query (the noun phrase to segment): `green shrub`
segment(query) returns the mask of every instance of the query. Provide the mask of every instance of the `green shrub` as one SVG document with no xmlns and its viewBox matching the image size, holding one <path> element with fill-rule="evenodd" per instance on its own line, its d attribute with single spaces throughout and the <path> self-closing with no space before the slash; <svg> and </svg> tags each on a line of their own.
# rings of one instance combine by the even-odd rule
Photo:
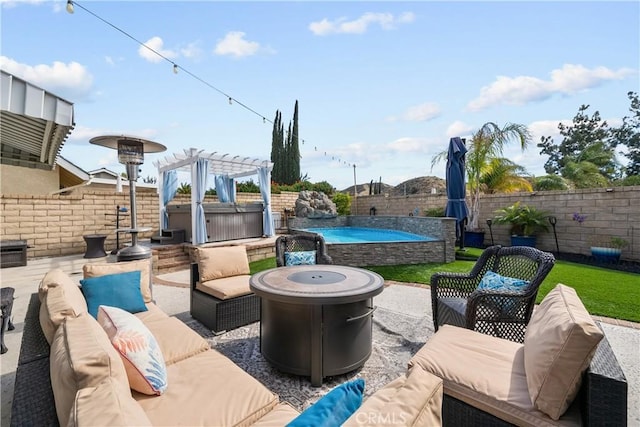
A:
<svg viewBox="0 0 640 427">
<path fill-rule="evenodd" d="M 332 200 L 336 205 L 337 213 L 340 215 L 349 215 L 350 213 L 351 200 L 351 196 L 347 194 L 343 193 L 336 193 L 332 196 Z"/>
</svg>

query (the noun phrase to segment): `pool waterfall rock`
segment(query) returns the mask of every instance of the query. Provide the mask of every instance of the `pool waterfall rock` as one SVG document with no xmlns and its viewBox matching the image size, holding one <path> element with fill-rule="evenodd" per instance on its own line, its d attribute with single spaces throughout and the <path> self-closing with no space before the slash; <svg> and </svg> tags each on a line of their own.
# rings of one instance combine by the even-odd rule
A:
<svg viewBox="0 0 640 427">
<path fill-rule="evenodd" d="M 295 203 L 295 217 L 318 218 L 333 218 L 337 217 L 337 211 L 335 203 L 325 194 L 322 192 L 305 190 L 300 192 L 298 198 Z"/>
</svg>

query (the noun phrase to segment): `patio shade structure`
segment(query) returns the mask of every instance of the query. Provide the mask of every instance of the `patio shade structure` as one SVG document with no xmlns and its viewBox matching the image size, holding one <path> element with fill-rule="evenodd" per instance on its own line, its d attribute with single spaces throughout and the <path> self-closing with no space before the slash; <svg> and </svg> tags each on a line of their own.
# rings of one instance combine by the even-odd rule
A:
<svg viewBox="0 0 640 427">
<path fill-rule="evenodd" d="M 75 127 L 73 102 L 72 103 L 11 74 L 1 69 L 0 76 L 0 145 L 1 149 L 0 162 L 8 165 L 51 170 L 56 164 L 59 152 L 64 143 Z"/>
<path fill-rule="evenodd" d="M 464 234 L 465 220 L 468 216 L 468 210 L 466 202 L 465 173 L 465 155 L 467 151 L 464 141 L 458 137 L 454 137 L 450 139 L 448 150 L 446 172 L 446 180 L 447 204 L 445 210 L 445 217 L 456 217 L 456 236 L 459 240 L 460 244 L 460 249 L 464 249 Z"/>
<path fill-rule="evenodd" d="M 220 189 L 219 200 L 223 202 L 222 198 L 231 203 L 235 203 L 235 190 L 234 179 L 254 175 L 259 175 L 259 183 L 264 202 L 263 229 L 264 235 L 273 236 L 275 232 L 271 210 L 270 195 L 270 179 L 273 165 L 271 161 L 227 154 L 210 153 L 194 148 L 190 148 L 181 153 L 176 153 L 163 159 L 154 162 L 160 176 L 169 171 L 174 170 L 188 171 L 191 175 L 191 205 L 192 245 L 207 243 L 206 226 L 202 204 L 207 186 L 208 175 L 214 175 L 216 188 Z M 160 224 L 164 227 L 163 221 L 166 205 L 164 193 L 171 189 L 164 189 L 163 180 L 159 180 Z"/>
</svg>

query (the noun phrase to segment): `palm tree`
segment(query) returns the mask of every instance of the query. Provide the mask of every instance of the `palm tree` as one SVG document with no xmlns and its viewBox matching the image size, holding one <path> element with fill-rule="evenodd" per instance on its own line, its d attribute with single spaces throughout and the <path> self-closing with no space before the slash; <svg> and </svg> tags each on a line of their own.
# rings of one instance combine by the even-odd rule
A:
<svg viewBox="0 0 640 427">
<path fill-rule="evenodd" d="M 525 170 L 509 160 L 502 157 L 504 148 L 509 142 L 518 141 L 522 150 L 526 149 L 531 142 L 531 135 L 526 125 L 507 123 L 501 129 L 495 122 L 487 122 L 472 135 L 465 158 L 465 165 L 467 177 L 467 185 L 472 201 L 467 228 L 469 230 L 479 230 L 479 200 L 481 191 L 491 189 L 498 191 L 510 192 L 525 188 L 530 192 L 532 187 L 524 185 L 525 180 L 518 174 Z M 447 149 L 433 157 L 432 166 L 447 158 Z"/>
<path fill-rule="evenodd" d="M 494 163 L 495 159 L 502 158 L 504 147 L 515 139 L 519 144 L 523 152 L 531 142 L 531 135 L 526 125 L 507 123 L 501 129 L 495 122 L 487 122 L 477 131 L 473 135 L 471 139 L 469 149 L 466 155 L 466 168 L 469 189 L 471 193 L 472 203 L 468 225 L 469 230 L 479 230 L 479 200 L 483 179 L 491 175 L 495 167 L 501 163 Z M 504 185 L 493 182 L 495 187 Z"/>
</svg>

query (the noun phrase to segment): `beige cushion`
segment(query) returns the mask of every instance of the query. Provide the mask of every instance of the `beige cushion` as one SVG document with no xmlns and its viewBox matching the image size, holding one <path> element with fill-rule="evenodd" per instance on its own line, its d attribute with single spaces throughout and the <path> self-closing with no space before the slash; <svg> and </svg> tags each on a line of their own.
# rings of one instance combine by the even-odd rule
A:
<svg viewBox="0 0 640 427">
<path fill-rule="evenodd" d="M 70 416 L 68 427 L 97 426 L 114 426 L 118 427 L 133 426 L 152 426 L 151 422 L 137 402 L 132 398 L 130 393 L 123 394 L 113 379 L 108 378 L 96 386 L 83 388 L 77 392 Z"/>
<path fill-rule="evenodd" d="M 166 366 L 210 349 L 209 343 L 184 323 L 176 318 L 172 317 L 143 323 L 154 336 L 163 356 Z"/>
<path fill-rule="evenodd" d="M 285 426 L 296 418 L 300 413 L 286 402 L 280 402 L 278 405 L 252 425 L 254 427 L 278 427 Z"/>
<path fill-rule="evenodd" d="M 145 303 L 152 302 L 151 281 L 151 260 L 149 259 L 142 260 L 123 262 L 100 264 L 96 263 L 86 264 L 83 267 L 84 278 L 96 277 L 105 275 L 136 271 L 141 271 L 141 292 Z"/>
<path fill-rule="evenodd" d="M 535 407 L 557 420 L 566 410 L 577 394 L 580 387 L 583 373 L 589 365 L 603 334 L 587 311 L 573 288 L 558 284 L 543 300 L 533 314 L 525 334 L 524 347 L 524 363 L 529 393 Z"/>
<path fill-rule="evenodd" d="M 244 426 L 251 425 L 271 411 L 278 404 L 278 397 L 226 357 L 214 350 L 209 350 L 173 364 L 167 367 L 170 386 L 162 396 L 149 396 L 134 392 L 133 396 L 143 408 L 153 425 L 181 426 Z"/>
<path fill-rule="evenodd" d="M 39 315 L 41 327 L 46 339 L 50 345 L 57 328 L 66 317 L 74 317 L 87 312 L 87 305 L 83 295 L 77 283 L 72 280 L 66 273 L 59 269 L 54 269 L 46 274 L 39 285 L 38 292 L 41 303 Z"/>
<path fill-rule="evenodd" d="M 113 381 L 120 395 L 131 395 L 125 369 L 120 357 L 109 341 L 106 335 L 95 319 L 86 312 L 76 317 L 67 317 L 56 331 L 50 350 L 50 369 L 51 381 L 59 423 L 62 427 L 68 424 L 71 409 L 74 403 L 77 391 L 86 387 L 94 387 L 110 377 Z"/>
<path fill-rule="evenodd" d="M 443 379 L 444 394 L 453 397 L 510 423 L 518 425 L 546 426 L 565 425 L 580 425 L 580 413 L 567 413 L 558 421 L 554 421 L 546 414 L 533 407 L 528 391 L 524 365 L 524 345 L 470 330 L 449 325 L 443 325 L 427 342 L 409 362 L 411 369 L 421 368 Z"/>
<path fill-rule="evenodd" d="M 225 247 L 196 248 L 195 253 L 195 257 L 198 264 L 199 273 L 201 282 L 227 277 L 250 274 L 249 265 L 245 246 L 227 246 Z"/>
<path fill-rule="evenodd" d="M 361 407 L 345 422 L 344 426 L 398 425 L 407 426 L 441 426 L 441 412 L 443 396 L 442 380 L 418 367 L 416 367 L 387 385 L 365 400 Z"/>
<path fill-rule="evenodd" d="M 201 291 L 221 300 L 232 298 L 252 293 L 249 284 L 250 275 L 240 275 L 202 282 L 196 282 L 196 289 Z"/>
<path fill-rule="evenodd" d="M 163 311 L 157 305 L 153 303 L 144 303 L 148 310 L 143 312 L 133 313 L 138 318 L 144 323 L 146 323 L 166 319 L 170 317 Z"/>
</svg>

